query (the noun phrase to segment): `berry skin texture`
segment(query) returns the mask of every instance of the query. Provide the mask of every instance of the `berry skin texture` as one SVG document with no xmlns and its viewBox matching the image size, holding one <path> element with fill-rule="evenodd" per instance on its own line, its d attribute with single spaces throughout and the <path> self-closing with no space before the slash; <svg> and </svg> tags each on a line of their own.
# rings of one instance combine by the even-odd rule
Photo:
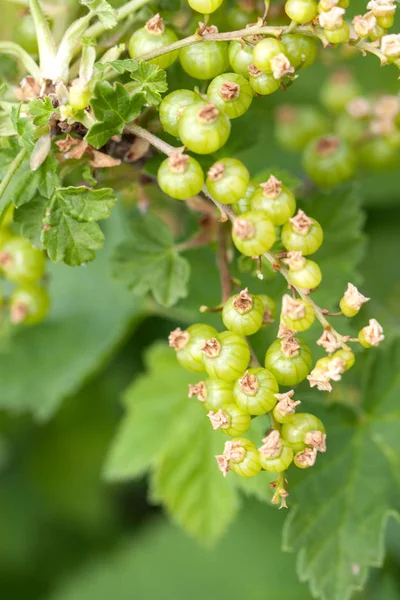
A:
<svg viewBox="0 0 400 600">
<path fill-rule="evenodd" d="M 350 29 L 348 24 L 344 21 L 341 27 L 337 28 L 338 29 L 332 30 L 324 29 L 324 33 L 326 40 L 330 43 L 334 44 L 338 44 L 343 43 L 348 41 L 350 36 Z"/>
<path fill-rule="evenodd" d="M 243 214 L 251 210 L 251 199 L 256 189 L 256 184 L 250 182 L 248 186 L 244 195 L 233 206 L 234 211 L 239 215 Z"/>
<path fill-rule="evenodd" d="M 276 191 L 269 191 L 269 188 L 262 184 L 259 185 L 251 200 L 252 211 L 263 211 L 275 226 L 279 226 L 285 223 L 294 215 L 296 208 L 296 201 L 294 196 L 292 193 L 286 186 L 282 185 L 274 178 L 278 185 Z"/>
<path fill-rule="evenodd" d="M 145 26 L 138 30 L 131 36 L 128 47 L 130 57 L 134 59 L 149 52 L 162 48 L 179 40 L 172 29 L 163 27 L 163 32 L 156 33 L 151 31 Z M 172 65 L 178 58 L 178 51 L 173 51 L 147 61 L 158 66 L 163 69 L 165 69 Z"/>
<path fill-rule="evenodd" d="M 45 257 L 42 251 L 33 247 L 30 242 L 23 238 L 15 236 L 8 240 L 2 247 L 0 253 L 0 267 L 6 277 L 11 281 L 19 284 L 32 283 L 38 280 L 44 275 L 45 265 Z"/>
<path fill-rule="evenodd" d="M 179 136 L 186 147 L 193 152 L 200 154 L 208 154 L 216 151 L 224 146 L 229 137 L 231 127 L 229 119 L 224 113 L 220 111 L 212 104 L 208 104 L 200 107 L 197 105 L 188 107 L 181 116 L 179 123 Z"/>
<path fill-rule="evenodd" d="M 301 332 L 306 330 L 310 328 L 314 322 L 315 318 L 315 313 L 313 307 L 309 303 L 299 299 L 295 301 L 296 303 L 296 308 L 299 308 L 301 312 L 299 318 L 294 318 L 291 316 L 282 312 L 281 318 L 285 325 L 289 328 L 297 332 Z"/>
<path fill-rule="evenodd" d="M 205 42 L 196 45 L 186 46 L 180 50 L 180 59 L 181 65 L 185 72 L 195 79 L 206 80 L 214 78 L 227 70 L 229 66 L 228 49 L 228 42 L 220 41 L 214 42 Z"/>
<path fill-rule="evenodd" d="M 84 88 L 78 85 L 74 85 L 69 89 L 68 100 L 69 103 L 72 108 L 77 111 L 85 109 L 88 105 L 90 101 L 92 95 L 91 91 Z"/>
<path fill-rule="evenodd" d="M 221 5 L 223 0 L 188 0 L 189 6 L 194 10 L 202 14 L 210 14 L 217 10 Z"/>
<path fill-rule="evenodd" d="M 178 122 L 185 109 L 189 106 L 196 104 L 204 104 L 203 100 L 197 93 L 183 89 L 174 91 L 163 98 L 159 108 L 159 118 L 164 130 L 168 133 L 176 137 L 179 135 L 178 128 Z"/>
<path fill-rule="evenodd" d="M 345 361 L 346 366 L 345 367 L 345 371 L 349 370 L 354 364 L 355 362 L 355 356 L 353 352 L 350 348 L 344 348 L 335 352 L 332 356 L 332 358 L 340 358 Z"/>
<path fill-rule="evenodd" d="M 282 442 L 282 448 L 281 452 L 279 456 L 274 458 L 269 458 L 260 451 L 260 461 L 262 469 L 268 472 L 282 472 L 286 470 L 290 465 L 293 461 L 294 454 L 293 450 L 290 445 L 283 441 Z"/>
<path fill-rule="evenodd" d="M 298 23 L 305 23 L 311 21 L 316 17 L 318 12 L 317 7 L 317 3 L 313 0 L 288 0 L 285 4 L 285 11 L 289 18 L 294 21 Z"/>
<path fill-rule="evenodd" d="M 278 109 L 275 127 L 275 135 L 280 146 L 287 150 L 294 152 L 300 151 L 314 138 L 322 135 L 328 131 L 329 124 L 327 118 L 319 110 L 312 106 L 297 106 L 283 105 Z"/>
<path fill-rule="evenodd" d="M 205 372 L 204 354 L 202 348 L 207 340 L 216 336 L 218 332 L 211 326 L 203 324 L 194 324 L 187 328 L 187 330 L 182 332 L 179 328 L 170 334 L 169 341 L 170 346 L 175 348 L 178 362 L 184 368 L 193 372 Z"/>
<path fill-rule="evenodd" d="M 235 219 L 232 229 L 232 239 L 237 249 L 246 256 L 260 256 L 271 248 L 275 240 L 275 229 L 273 224 L 266 213 L 262 211 L 252 210 Z"/>
<path fill-rule="evenodd" d="M 284 353 L 285 345 L 286 340 L 277 339 L 270 346 L 266 353 L 265 360 L 265 366 L 275 377 L 279 385 L 288 386 L 292 387 L 304 380 L 311 370 L 312 362 L 312 356 L 311 351 L 307 344 L 300 339 L 296 340 L 299 346 L 298 351 L 294 351 L 291 357 L 290 352 Z"/>
<path fill-rule="evenodd" d="M 259 297 L 249 294 L 246 290 L 230 298 L 225 302 L 222 313 L 222 319 L 225 327 L 231 331 L 240 335 L 246 336 L 255 334 L 262 326 L 264 314 L 264 306 L 262 301 Z"/>
<path fill-rule="evenodd" d="M 360 309 L 355 309 L 349 306 L 348 305 L 346 301 L 345 297 L 342 297 L 339 302 L 339 306 L 344 316 L 351 318 L 358 314 L 359 310 Z"/>
<path fill-rule="evenodd" d="M 282 35 L 281 42 L 285 48 L 284 52 L 291 64 L 296 69 L 300 68 L 305 68 L 313 64 L 317 58 L 318 50 L 317 42 L 314 38 L 300 34 L 294 33 L 290 34 Z"/>
<path fill-rule="evenodd" d="M 244 372 L 250 361 L 250 351 L 246 340 L 242 337 L 230 331 L 225 331 L 207 340 L 203 347 L 205 369 L 210 377 L 224 380 L 229 382 L 238 379 Z"/>
<path fill-rule="evenodd" d="M 203 402 L 204 408 L 209 411 L 217 411 L 225 405 L 228 404 L 232 404 L 235 402 L 233 394 L 233 382 L 228 382 L 218 379 L 207 379 L 204 383 L 204 391 L 205 399 Z"/>
<path fill-rule="evenodd" d="M 213 165 L 208 172 L 206 183 L 208 189 L 213 197 L 219 202 L 226 204 L 232 204 L 237 202 L 246 195 L 248 188 L 250 176 L 248 170 L 242 162 L 234 158 L 223 158 Z"/>
<path fill-rule="evenodd" d="M 289 270 L 288 277 L 288 282 L 296 287 L 304 289 L 314 289 L 318 287 L 321 282 L 322 278 L 322 274 L 320 269 L 317 263 L 313 261 L 306 259 L 304 267 L 298 270 Z"/>
<path fill-rule="evenodd" d="M 237 438 L 231 441 L 234 443 L 240 443 L 240 446 L 243 450 L 244 457 L 239 459 L 239 455 L 235 461 L 232 457 L 230 460 L 230 469 L 236 474 L 243 477 L 252 477 L 256 475 L 260 472 L 261 468 L 259 453 L 255 445 L 250 440 L 243 438 Z"/>
<path fill-rule="evenodd" d="M 212 102 L 231 119 L 237 118 L 243 115 L 249 108 L 253 99 L 253 91 L 247 79 L 236 73 L 225 73 L 216 77 L 210 84 L 208 88 L 207 95 L 210 102 Z"/>
<path fill-rule="evenodd" d="M 250 72 L 250 84 L 253 90 L 257 94 L 262 95 L 268 95 L 274 92 L 279 89 L 280 85 L 280 81 L 274 78 L 272 74 L 260 71 L 254 75 Z"/>
<path fill-rule="evenodd" d="M 171 156 L 163 161 L 160 166 L 157 175 L 158 183 L 163 192 L 173 198 L 180 200 L 186 200 L 198 194 L 201 190 L 204 183 L 204 175 L 201 167 L 197 160 L 191 157 L 174 152 Z"/>
<path fill-rule="evenodd" d="M 250 76 L 248 68 L 251 63 L 252 65 L 252 47 L 247 45 L 243 46 L 240 42 L 232 41 L 229 46 L 229 61 L 232 68 L 235 73 L 240 74 L 248 80 Z"/>
<path fill-rule="evenodd" d="M 29 284 L 15 289 L 10 298 L 10 319 L 13 324 L 18 324 L 22 323 L 26 325 L 32 325 L 37 324 L 43 321 L 48 313 L 50 302 L 48 291 L 45 287 Z"/>
<path fill-rule="evenodd" d="M 242 435 L 249 429 L 251 422 L 251 418 L 249 414 L 244 411 L 234 403 L 233 404 L 225 405 L 216 412 L 210 411 L 207 416 L 208 416 L 214 429 L 218 429 L 225 434 L 233 437 Z"/>
<path fill-rule="evenodd" d="M 252 57 L 252 61 L 255 66 L 259 69 L 270 74 L 272 71 L 270 63 L 271 59 L 280 54 L 285 54 L 285 47 L 283 43 L 274 38 L 265 38 L 256 44 L 253 51 Z"/>
<path fill-rule="evenodd" d="M 277 401 L 275 395 L 279 390 L 277 382 L 273 374 L 266 369 L 260 367 L 248 369 L 244 375 L 236 382 L 233 390 L 233 394 L 236 402 L 241 409 L 251 415 L 263 415 L 273 409 Z"/>
<path fill-rule="evenodd" d="M 284 247 L 289 251 L 298 251 L 302 252 L 303 256 L 309 255 L 314 253 L 321 247 L 323 240 L 323 231 L 321 226 L 315 219 L 310 219 L 311 223 L 308 230 L 301 231 L 289 221 L 282 227 L 281 237 Z"/>
<path fill-rule="evenodd" d="M 354 175 L 356 166 L 356 158 L 354 152 L 347 143 L 335 136 L 324 136 L 311 141 L 304 150 L 303 159 L 303 167 L 307 174 L 316 184 L 322 188 L 329 188 L 341 184 L 350 179 Z"/>
<path fill-rule="evenodd" d="M 312 431 L 317 431 L 325 433 L 325 428 L 322 422 L 314 415 L 306 413 L 298 413 L 293 416 L 292 420 L 288 423 L 283 424 L 281 431 L 282 438 L 292 447 L 295 453 L 300 452 L 308 445 L 305 441 L 306 434 Z"/>
</svg>

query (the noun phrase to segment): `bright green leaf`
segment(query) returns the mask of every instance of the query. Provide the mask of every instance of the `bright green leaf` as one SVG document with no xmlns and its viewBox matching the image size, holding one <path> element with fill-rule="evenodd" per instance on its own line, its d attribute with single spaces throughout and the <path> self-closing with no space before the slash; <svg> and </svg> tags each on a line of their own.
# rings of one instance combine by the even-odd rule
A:
<svg viewBox="0 0 400 600">
<path fill-rule="evenodd" d="M 97 148 L 101 147 L 114 135 L 122 133 L 123 128 L 125 124 L 137 117 L 146 99 L 144 93 L 140 93 L 130 94 L 123 85 L 118 82 L 113 85 L 106 81 L 97 81 L 91 102 L 91 106 L 98 122 L 93 124 L 87 134 L 85 139 L 92 145 Z"/>
<path fill-rule="evenodd" d="M 41 247 L 41 241 L 40 243 L 43 225 L 43 220 L 47 203 L 46 199 L 40 196 L 37 196 L 29 202 L 23 205 L 14 211 L 13 218 L 14 223 L 19 226 L 21 235 L 26 238 L 36 247 Z"/>
<path fill-rule="evenodd" d="M 149 213 L 144 216 L 138 215 L 134 218 L 131 228 L 131 238 L 119 246 L 113 259 L 113 272 L 116 278 L 126 284 L 133 294 L 142 295 L 151 292 L 157 302 L 165 306 L 172 306 L 181 298 L 187 296 L 187 287 L 190 270 L 188 261 L 179 255 L 174 248 L 172 235 L 167 226 L 157 217 Z"/>
<path fill-rule="evenodd" d="M 21 103 L 20 105 L 12 107 L 10 116 L 15 132 L 19 135 L 18 139 L 20 146 L 24 148 L 29 151 L 32 151 L 35 144 L 36 138 L 36 129 L 31 119 L 27 117 L 20 117 Z"/>
<path fill-rule="evenodd" d="M 111 29 L 117 25 L 116 11 L 112 7 L 106 0 L 80 0 L 81 4 L 87 7 L 92 13 L 98 17 L 103 26 L 107 29 Z"/>
<path fill-rule="evenodd" d="M 3 195 L 3 204 L 12 203 L 17 207 L 19 207 L 29 202 L 39 193 L 48 199 L 52 195 L 59 180 L 57 173 L 58 163 L 53 154 L 50 154 L 43 163 L 36 171 L 32 171 L 29 163 L 29 159 L 23 162 L 21 166 L 12 178 Z"/>
<path fill-rule="evenodd" d="M 328 452 L 318 459 L 316 467 L 304 472 L 295 471 L 289 474 L 293 492 L 290 497 L 299 504 L 289 515 L 284 532 L 284 545 L 286 549 L 298 551 L 298 573 L 301 580 L 308 581 L 313 595 L 324 600 L 349 600 L 353 591 L 364 586 L 370 566 L 381 566 L 384 555 L 384 530 L 391 515 L 399 516 L 400 472 L 400 412 L 399 408 L 400 386 L 400 340 L 383 350 L 373 350 L 368 364 L 364 366 L 365 377 L 354 413 L 342 408 L 321 409 L 320 399 L 316 413 L 324 422 L 328 432 Z M 341 394 L 345 397 L 355 392 L 343 385 Z"/>
<path fill-rule="evenodd" d="M 48 123 L 55 111 L 50 98 L 46 97 L 43 99 L 38 98 L 30 101 L 29 106 L 29 113 L 34 117 L 33 121 L 34 125 L 41 127 L 45 126 Z"/>
<path fill-rule="evenodd" d="M 168 90 L 168 86 L 166 76 L 166 72 L 156 65 L 151 64 L 145 61 L 140 61 L 138 64 L 138 68 L 131 74 L 131 78 L 136 82 L 137 86 L 135 86 L 135 92 L 144 92 L 146 96 L 146 102 L 150 105 L 158 105 L 161 101 L 161 94 Z"/>
<path fill-rule="evenodd" d="M 122 74 L 126 72 L 133 73 L 138 69 L 139 64 L 136 60 L 132 59 L 119 59 L 112 61 L 103 63 L 99 62 L 95 63 L 94 67 L 98 71 L 103 74 L 108 71 L 113 71 L 119 74 Z"/>
</svg>

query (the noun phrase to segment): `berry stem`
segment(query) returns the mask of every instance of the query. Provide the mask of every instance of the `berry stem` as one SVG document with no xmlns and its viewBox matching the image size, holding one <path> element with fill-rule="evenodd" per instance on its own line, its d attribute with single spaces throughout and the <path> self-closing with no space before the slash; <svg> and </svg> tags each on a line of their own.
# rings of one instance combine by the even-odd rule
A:
<svg viewBox="0 0 400 600">
<path fill-rule="evenodd" d="M 229 266 L 227 248 L 226 232 L 223 223 L 219 223 L 217 233 L 218 243 L 217 262 L 220 274 L 222 305 L 230 298 L 232 291 L 232 281 Z"/>
</svg>

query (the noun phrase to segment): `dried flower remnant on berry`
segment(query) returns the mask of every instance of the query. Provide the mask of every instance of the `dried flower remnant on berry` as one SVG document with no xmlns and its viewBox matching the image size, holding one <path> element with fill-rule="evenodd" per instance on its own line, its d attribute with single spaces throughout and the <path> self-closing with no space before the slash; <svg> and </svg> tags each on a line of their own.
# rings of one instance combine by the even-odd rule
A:
<svg viewBox="0 0 400 600">
<path fill-rule="evenodd" d="M 210 180 L 215 181 L 217 181 L 223 178 L 225 172 L 225 168 L 223 163 L 219 162 L 216 162 L 208 171 L 207 176 Z"/>
<path fill-rule="evenodd" d="M 319 4 L 320 8 L 324 11 L 329 11 L 336 6 L 337 6 L 340 0 L 320 0 Z"/>
<path fill-rule="evenodd" d="M 345 9 L 335 6 L 326 12 L 321 12 L 319 16 L 319 23 L 322 28 L 332 31 L 340 28 L 343 24 L 343 16 L 345 13 Z"/>
<path fill-rule="evenodd" d="M 332 387 L 330 383 L 330 378 L 326 369 L 315 367 L 310 373 L 307 377 L 311 388 L 316 387 L 320 391 L 325 391 L 332 392 Z"/>
<path fill-rule="evenodd" d="M 371 11 L 376 18 L 391 16 L 395 14 L 396 8 L 394 0 L 370 0 L 367 5 L 367 9 Z"/>
<path fill-rule="evenodd" d="M 301 404 L 301 401 L 297 401 L 291 400 L 294 394 L 294 390 L 291 390 L 285 393 L 279 393 L 274 395 L 278 400 L 277 404 L 274 409 L 279 412 L 282 416 L 286 416 L 295 414 L 295 410 L 297 406 Z"/>
<path fill-rule="evenodd" d="M 178 173 L 184 173 L 187 169 L 189 158 L 189 156 L 178 152 L 172 152 L 168 158 L 168 165 L 171 172 Z"/>
<path fill-rule="evenodd" d="M 211 124 L 216 121 L 219 115 L 219 111 L 214 103 L 209 103 L 200 109 L 197 114 L 199 121 L 204 124 Z"/>
<path fill-rule="evenodd" d="M 366 37 L 372 33 L 377 24 L 375 16 L 371 13 L 367 13 L 367 14 L 363 16 L 359 15 L 355 16 L 352 21 L 354 29 L 357 35 L 362 38 Z"/>
<path fill-rule="evenodd" d="M 252 295 L 248 293 L 248 288 L 245 288 L 234 298 L 233 303 L 234 308 L 241 314 L 245 314 L 252 308 L 253 304 L 253 299 Z"/>
<path fill-rule="evenodd" d="M 186 331 L 181 330 L 179 327 L 170 333 L 168 338 L 169 346 L 173 348 L 177 351 L 182 350 L 187 344 L 190 338 L 190 334 Z"/>
<path fill-rule="evenodd" d="M 304 235 L 308 234 L 313 222 L 313 220 L 308 217 L 303 210 L 299 209 L 295 217 L 290 218 L 289 220 L 292 226 L 292 229 L 297 233 Z"/>
<path fill-rule="evenodd" d="M 219 95 L 221 96 L 223 100 L 228 101 L 230 101 L 238 98 L 240 94 L 240 86 L 236 83 L 229 81 L 225 81 L 227 82 L 224 82 L 219 91 Z"/>
<path fill-rule="evenodd" d="M 226 477 L 228 472 L 230 469 L 230 462 L 226 455 L 225 454 L 221 454 L 216 456 L 216 459 L 219 470 L 221 471 L 224 477 Z"/>
<path fill-rule="evenodd" d="M 372 346 L 377 346 L 384 340 L 383 329 L 376 319 L 369 319 L 369 325 L 363 328 L 363 332 L 366 342 Z"/>
<path fill-rule="evenodd" d="M 279 457 L 282 451 L 282 443 L 279 431 L 273 429 L 263 440 L 263 445 L 259 449 L 260 453 L 264 455 L 267 459 L 273 459 Z"/>
<path fill-rule="evenodd" d="M 320 346 L 324 348 L 329 354 L 333 353 L 337 349 L 341 348 L 341 344 L 336 335 L 332 330 L 326 329 L 316 343 Z"/>
<path fill-rule="evenodd" d="M 307 445 L 318 451 L 323 453 L 326 452 L 326 434 L 318 430 L 314 430 L 316 431 L 311 431 L 306 433 L 304 440 Z"/>
<path fill-rule="evenodd" d="M 223 454 L 216 456 L 217 463 L 219 469 L 225 478 L 230 468 L 230 462 L 239 463 L 245 458 L 246 454 L 246 450 L 243 448 L 240 440 L 233 440 L 225 442 L 224 450 Z"/>
<path fill-rule="evenodd" d="M 211 339 L 206 341 L 202 349 L 206 356 L 210 358 L 216 358 L 220 355 L 221 349 L 221 345 L 219 341 L 215 338 L 211 338 Z"/>
<path fill-rule="evenodd" d="M 28 306 L 23 302 L 15 302 L 10 309 L 10 322 L 16 325 L 23 322 L 29 313 Z"/>
<path fill-rule="evenodd" d="M 217 412 L 213 411 L 208 411 L 207 416 L 210 420 L 212 426 L 214 430 L 223 429 L 228 429 L 230 426 L 230 417 L 226 412 L 221 409 L 220 408 Z"/>
<path fill-rule="evenodd" d="M 262 73 L 263 72 L 254 65 L 255 64 L 252 64 L 248 65 L 248 71 L 250 76 L 255 77 L 259 77 Z"/>
<path fill-rule="evenodd" d="M 258 378 L 253 374 L 249 374 L 247 370 L 242 378 L 238 380 L 241 391 L 248 395 L 255 395 L 259 388 Z"/>
<path fill-rule="evenodd" d="M 297 356 L 299 355 L 300 345 L 297 340 L 293 337 L 284 337 L 281 342 L 281 350 L 284 355 L 288 358 L 292 358 Z"/>
<path fill-rule="evenodd" d="M 285 54 L 281 53 L 272 58 L 270 62 L 271 70 L 274 78 L 278 80 L 291 75 L 296 71 Z"/>
<path fill-rule="evenodd" d="M 382 53 L 386 55 L 389 58 L 396 58 L 400 57 L 400 34 L 391 34 L 382 37 L 381 42 L 381 49 Z"/>
<path fill-rule="evenodd" d="M 288 251 L 286 258 L 282 260 L 286 263 L 291 271 L 297 271 L 303 269 L 306 263 L 306 260 L 303 256 L 301 251 Z"/>
<path fill-rule="evenodd" d="M 238 239 L 243 240 L 250 239 L 254 237 L 256 231 L 255 226 L 251 221 L 245 219 L 237 218 L 233 224 L 233 229 L 234 233 Z"/>
<path fill-rule="evenodd" d="M 345 372 L 346 366 L 346 362 L 342 358 L 338 357 L 333 357 L 329 362 L 327 366 L 327 375 L 331 380 L 336 381 L 341 381 L 341 375 Z"/>
<path fill-rule="evenodd" d="M 313 466 L 315 464 L 317 456 L 317 450 L 314 448 L 306 448 L 301 452 L 297 453 L 295 456 L 295 463 L 300 466 L 304 468 Z"/>
<path fill-rule="evenodd" d="M 303 301 L 297 300 L 293 298 L 287 294 L 285 294 L 282 299 L 282 311 L 283 315 L 287 315 L 290 319 L 297 320 L 304 318 L 306 313 L 306 307 Z"/>
<path fill-rule="evenodd" d="M 280 339 L 289 338 L 293 338 L 296 333 L 295 331 L 291 329 L 286 325 L 282 322 L 281 322 L 278 329 L 277 338 Z"/>
<path fill-rule="evenodd" d="M 258 185 L 263 189 L 263 195 L 267 197 L 275 199 L 281 194 L 282 188 L 282 182 L 275 177 L 276 176 L 271 175 L 267 181 Z"/>
<path fill-rule="evenodd" d="M 333 153 L 339 148 L 340 144 L 340 138 L 333 136 L 325 136 L 319 141 L 316 147 L 316 152 L 321 156 L 328 156 Z M 337 76 L 342 75 L 340 72 Z"/>
<path fill-rule="evenodd" d="M 206 387 L 204 383 L 205 382 L 200 382 L 194 385 L 190 384 L 189 385 L 189 389 L 188 396 L 189 398 L 196 397 L 200 402 L 204 402 L 206 399 Z"/>
<path fill-rule="evenodd" d="M 165 29 L 164 22 L 161 16 L 158 13 L 155 15 L 148 21 L 147 22 L 145 26 L 148 32 L 155 35 L 161 35 L 164 33 Z"/>
<path fill-rule="evenodd" d="M 349 114 L 351 116 L 356 119 L 365 119 L 370 115 L 371 111 L 371 105 L 369 101 L 365 98 L 361 97 L 358 97 L 351 100 L 346 106 L 346 110 Z"/>
<path fill-rule="evenodd" d="M 363 304 L 369 301 L 371 299 L 366 297 L 358 291 L 357 287 L 350 283 L 349 283 L 344 295 L 344 299 L 349 307 L 355 310 L 359 310 Z"/>
</svg>

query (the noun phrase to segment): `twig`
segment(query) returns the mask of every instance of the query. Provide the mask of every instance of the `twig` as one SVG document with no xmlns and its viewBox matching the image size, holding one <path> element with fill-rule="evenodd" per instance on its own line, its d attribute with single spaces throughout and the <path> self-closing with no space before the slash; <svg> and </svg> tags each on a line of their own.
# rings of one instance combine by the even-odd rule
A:
<svg viewBox="0 0 400 600">
<path fill-rule="evenodd" d="M 231 295 L 232 291 L 232 283 L 228 260 L 226 238 L 226 234 L 224 224 L 220 223 L 217 230 L 218 247 L 217 258 L 217 262 L 220 274 L 221 290 L 222 303 L 225 303 Z"/>
</svg>

